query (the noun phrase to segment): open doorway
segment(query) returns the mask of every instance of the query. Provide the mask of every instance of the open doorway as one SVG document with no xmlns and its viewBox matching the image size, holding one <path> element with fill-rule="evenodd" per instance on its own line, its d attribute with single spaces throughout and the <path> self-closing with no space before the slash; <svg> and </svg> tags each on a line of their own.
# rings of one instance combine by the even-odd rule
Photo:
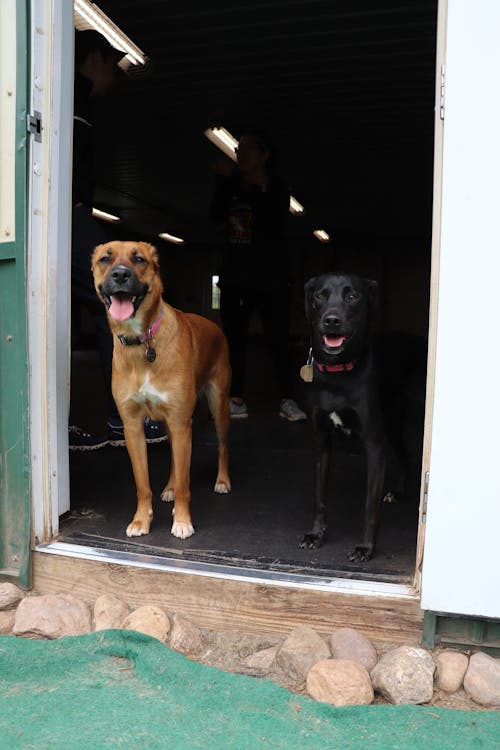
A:
<svg viewBox="0 0 500 750">
<path fill-rule="evenodd" d="M 248 368 L 248 420 L 233 423 L 231 434 L 232 494 L 220 497 L 211 492 L 215 461 L 215 438 L 213 425 L 201 408 L 195 416 L 191 485 L 195 536 L 182 542 L 170 536 L 169 508 L 158 500 L 168 472 L 169 451 L 166 445 L 149 446 L 150 473 L 155 499 L 155 518 L 151 534 L 131 541 L 124 535 L 136 498 L 127 451 L 114 448 L 70 454 L 71 510 L 60 522 L 60 538 L 75 543 L 184 560 L 234 564 L 269 571 L 409 582 L 414 574 L 420 488 L 421 435 L 424 409 L 425 357 L 429 301 L 437 1 L 406 5 L 392 0 L 377 2 L 261 2 L 239 7 L 224 0 L 216 5 L 146 2 L 140 5 L 104 0 L 99 5 L 151 58 L 147 67 L 128 76 L 112 98 L 96 109 L 96 127 L 99 131 L 96 205 L 121 218 L 121 223 L 104 227 L 109 238 L 150 240 L 159 248 L 167 300 L 182 309 L 218 318 L 211 291 L 221 239 L 207 216 L 213 185 L 214 148 L 202 135 L 207 126 L 218 124 L 236 132 L 250 124 L 272 132 L 279 147 L 280 169 L 306 210 L 302 216 L 290 216 L 287 235 L 292 263 L 292 333 L 294 341 L 297 402 L 303 403 L 303 386 L 297 374 L 307 355 L 309 343 L 303 312 L 303 284 L 309 277 L 328 270 L 347 269 L 378 281 L 381 291 L 378 332 L 394 335 L 393 363 L 398 372 L 408 366 L 409 411 L 407 429 L 414 454 L 407 498 L 383 508 L 377 556 L 367 564 L 350 564 L 347 554 L 360 533 L 363 499 L 364 463 L 361 447 L 352 441 L 342 445 L 330 477 L 329 533 L 321 550 L 300 550 L 298 541 L 311 524 L 314 477 L 314 457 L 310 423 L 291 424 L 277 417 L 277 393 L 258 321 L 254 321 Z M 88 430 L 105 431 L 106 407 L 91 322 L 81 315 L 72 356 L 72 415 Z M 185 240 L 183 245 L 168 244 L 157 236 L 166 231 Z M 331 243 L 319 243 L 312 231 L 322 227 L 331 235 Z"/>
</svg>

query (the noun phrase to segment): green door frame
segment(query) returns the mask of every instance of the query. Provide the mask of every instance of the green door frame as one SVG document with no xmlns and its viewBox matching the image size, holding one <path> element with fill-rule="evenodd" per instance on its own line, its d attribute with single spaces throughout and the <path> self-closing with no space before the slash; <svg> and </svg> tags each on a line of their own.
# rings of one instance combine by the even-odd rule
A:
<svg viewBox="0 0 500 750">
<path fill-rule="evenodd" d="M 27 2 L 17 0 L 13 5 L 16 17 L 15 162 L 15 182 L 13 186 L 15 198 L 15 233 L 13 241 L 0 241 L 0 537 L 0 579 L 12 580 L 25 587 L 30 586 L 30 550 L 31 546 L 29 420 L 28 386 L 27 313 L 26 305 L 27 165 L 28 39 Z"/>
</svg>

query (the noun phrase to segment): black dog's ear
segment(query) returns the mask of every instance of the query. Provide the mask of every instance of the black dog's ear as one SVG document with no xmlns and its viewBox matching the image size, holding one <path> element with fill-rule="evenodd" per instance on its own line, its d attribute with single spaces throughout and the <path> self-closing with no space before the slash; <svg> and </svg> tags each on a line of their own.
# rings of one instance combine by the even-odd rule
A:
<svg viewBox="0 0 500 750">
<path fill-rule="evenodd" d="M 374 280 L 364 279 L 364 282 L 366 287 L 369 304 L 372 310 L 377 310 L 379 303 L 379 291 L 378 282 Z"/>
<path fill-rule="evenodd" d="M 304 287 L 305 293 L 305 315 L 307 320 L 310 320 L 311 318 L 312 296 L 314 291 L 316 281 L 316 277 L 313 277 L 307 281 Z"/>
</svg>

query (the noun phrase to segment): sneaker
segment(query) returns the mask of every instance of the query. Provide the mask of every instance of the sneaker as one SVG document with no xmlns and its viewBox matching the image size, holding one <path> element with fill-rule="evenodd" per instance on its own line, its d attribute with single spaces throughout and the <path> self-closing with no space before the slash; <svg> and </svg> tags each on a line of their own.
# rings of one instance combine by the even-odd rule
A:
<svg viewBox="0 0 500 750">
<path fill-rule="evenodd" d="M 71 424 L 68 429 L 69 449 L 72 450 L 87 451 L 100 449 L 108 444 L 108 438 L 103 436 L 95 436 L 79 427 Z"/>
<path fill-rule="evenodd" d="M 247 405 L 244 401 L 240 403 L 236 402 L 234 399 L 230 399 L 230 417 L 233 419 L 240 419 L 248 417 Z"/>
<path fill-rule="evenodd" d="M 169 439 L 163 421 L 156 421 L 149 418 L 146 418 L 144 422 L 144 429 L 146 437 L 146 442 L 149 444 L 160 443 Z"/>
<path fill-rule="evenodd" d="M 144 429 L 147 443 L 152 444 L 166 441 L 168 438 L 163 422 L 151 420 L 149 417 L 144 420 Z M 110 418 L 108 421 L 108 430 L 109 444 L 114 447 L 125 447 L 126 445 L 122 421 L 118 418 Z"/>
<path fill-rule="evenodd" d="M 125 442 L 123 424 L 119 417 L 110 417 L 107 424 L 108 430 L 108 434 L 109 444 L 113 447 L 125 447 Z"/>
<path fill-rule="evenodd" d="M 292 422 L 303 421 L 307 419 L 307 415 L 299 408 L 296 402 L 292 399 L 283 399 L 280 403 L 279 415 L 287 420 Z"/>
</svg>

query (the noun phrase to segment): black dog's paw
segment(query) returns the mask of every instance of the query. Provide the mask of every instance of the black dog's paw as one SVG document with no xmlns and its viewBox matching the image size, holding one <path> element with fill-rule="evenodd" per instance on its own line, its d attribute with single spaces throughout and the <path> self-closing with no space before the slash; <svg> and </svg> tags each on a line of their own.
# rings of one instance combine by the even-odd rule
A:
<svg viewBox="0 0 500 750">
<path fill-rule="evenodd" d="M 398 495 L 395 493 L 390 491 L 385 494 L 385 495 L 382 500 L 383 503 L 391 504 L 395 504 L 398 503 Z"/>
<path fill-rule="evenodd" d="M 324 533 L 318 532 L 311 532 L 304 535 L 301 541 L 299 546 L 303 549 L 307 548 L 310 549 L 317 549 L 321 547 L 323 543 L 324 537 Z"/>
<path fill-rule="evenodd" d="M 373 554 L 373 545 L 357 545 L 353 551 L 349 555 L 349 561 L 355 563 L 361 563 L 366 562 L 370 560 Z"/>
</svg>

